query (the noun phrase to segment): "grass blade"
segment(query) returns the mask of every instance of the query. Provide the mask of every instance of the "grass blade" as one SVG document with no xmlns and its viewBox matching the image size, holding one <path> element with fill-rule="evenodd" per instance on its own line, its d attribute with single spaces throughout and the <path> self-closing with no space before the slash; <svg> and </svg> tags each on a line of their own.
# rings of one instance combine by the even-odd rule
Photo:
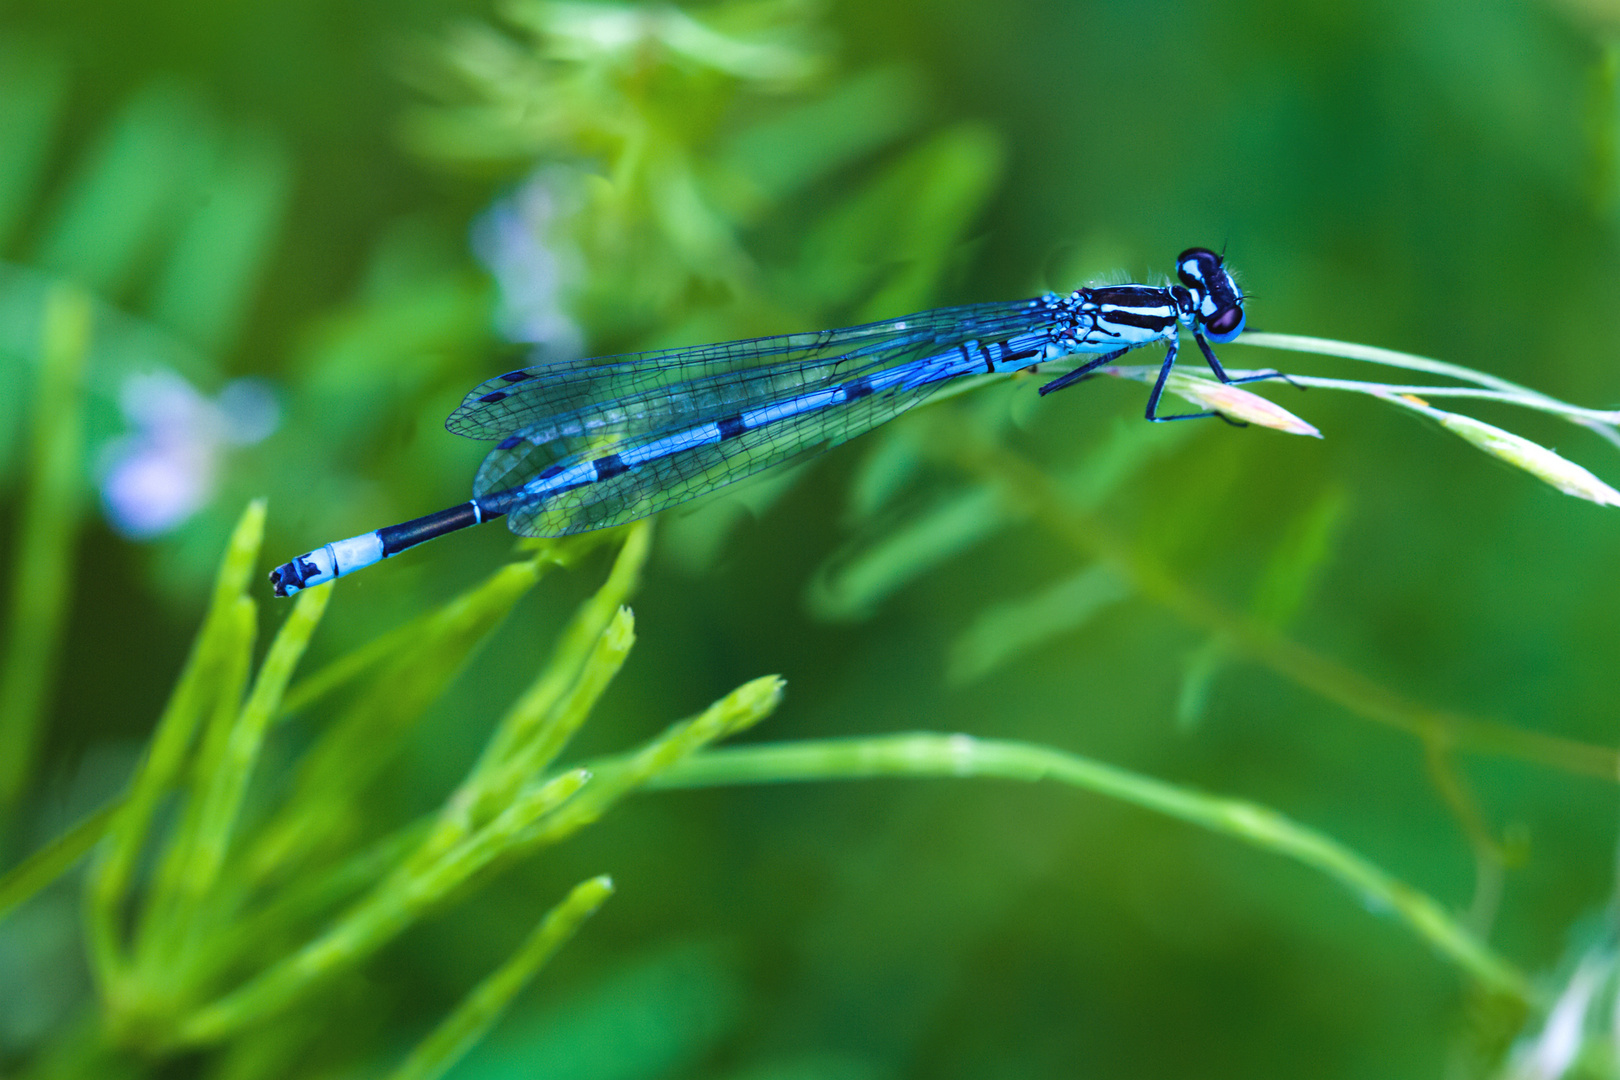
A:
<svg viewBox="0 0 1620 1080">
<path fill-rule="evenodd" d="M 568 802 L 586 783 L 589 773 L 574 769 L 523 795 L 490 825 L 420 873 L 404 872 L 391 876 L 342 916 L 329 930 L 234 991 L 185 1017 L 174 1037 L 180 1044 L 212 1043 L 284 1009 L 312 987 L 362 962 L 512 847 L 523 831 Z"/>
<path fill-rule="evenodd" d="M 511 1000 L 613 892 L 611 878 L 600 876 L 578 884 L 562 902 L 550 910 L 513 956 L 479 985 L 406 1059 L 389 1080 L 436 1080 L 457 1063 L 501 1017 Z"/>
<path fill-rule="evenodd" d="M 281 810 L 256 841 L 250 859 L 250 877 L 260 881 L 322 847 L 342 832 L 365 788 L 389 760 L 382 749 L 399 746 L 399 736 L 439 699 L 473 653 L 539 579 L 542 567 L 534 560 L 507 564 L 475 588 L 452 600 L 424 623 L 415 641 L 407 645 L 323 734 L 302 760 L 294 788 Z"/>
<path fill-rule="evenodd" d="M 87 915 L 92 967 L 106 992 L 113 990 L 123 971 L 123 949 L 119 938 L 129 886 L 154 813 L 160 800 L 171 790 L 186 763 L 198 723 L 214 699 L 226 645 L 233 637 L 231 619 L 254 571 L 263 534 L 266 504 L 258 499 L 247 507 L 233 532 L 219 570 L 211 606 L 154 733 L 148 753 L 131 784 L 128 799 L 108 829 L 107 842 L 92 872 L 87 893 Z"/>
<path fill-rule="evenodd" d="M 210 886 L 217 877 L 269 724 L 277 713 L 283 691 L 322 618 L 331 595 L 330 585 L 304 590 L 275 639 L 257 675 L 251 694 L 239 713 L 218 768 L 201 794 L 203 808 L 201 829 L 197 838 L 196 861 L 190 876 L 193 889 L 200 892 Z"/>
<path fill-rule="evenodd" d="M 65 873 L 100 840 L 113 816 L 123 803 L 120 798 L 93 813 L 0 876 L 0 920 Z"/>
<path fill-rule="evenodd" d="M 1105 608 L 1130 596 L 1130 588 L 1109 565 L 1099 563 L 1089 566 L 1075 575 L 1046 587 L 1032 595 L 986 607 L 951 644 L 947 676 L 952 683 L 961 684 L 979 680 L 1013 658 L 1031 650 L 1060 635 L 1070 633 L 1087 624 Z"/>
<path fill-rule="evenodd" d="M 59 285 L 47 295 L 40 369 L 33 411 L 32 463 L 22 511 L 5 656 L 0 672 L 0 812 L 10 807 L 23 795 L 30 777 L 46 700 L 57 666 L 61 634 L 70 600 L 70 580 L 80 514 L 82 481 L 84 369 L 91 333 L 91 302 L 87 294 L 73 286 Z"/>
</svg>

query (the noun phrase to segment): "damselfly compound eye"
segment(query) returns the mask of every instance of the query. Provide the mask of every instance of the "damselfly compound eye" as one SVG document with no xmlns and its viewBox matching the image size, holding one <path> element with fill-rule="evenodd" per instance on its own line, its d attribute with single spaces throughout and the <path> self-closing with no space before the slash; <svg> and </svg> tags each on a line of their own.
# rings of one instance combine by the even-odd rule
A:
<svg viewBox="0 0 1620 1080">
<path fill-rule="evenodd" d="M 1222 263 L 1221 257 L 1209 249 L 1193 248 L 1183 252 L 1177 259 L 1177 273 L 1183 283 L 1192 288 L 1207 288 L 1209 280 L 1220 271 Z"/>
<path fill-rule="evenodd" d="M 1205 327 L 1209 337 L 1218 342 L 1230 341 L 1240 333 L 1245 322 L 1245 313 L 1241 307 L 1230 307 L 1220 311 L 1213 317 L 1205 321 Z"/>
</svg>

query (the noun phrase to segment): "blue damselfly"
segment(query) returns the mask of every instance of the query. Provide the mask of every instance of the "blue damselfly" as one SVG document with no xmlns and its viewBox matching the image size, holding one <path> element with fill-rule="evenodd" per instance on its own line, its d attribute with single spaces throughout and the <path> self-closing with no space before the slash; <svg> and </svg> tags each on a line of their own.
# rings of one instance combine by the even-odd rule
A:
<svg viewBox="0 0 1620 1080">
<path fill-rule="evenodd" d="M 1162 341 L 1168 349 L 1146 407 L 1146 419 L 1157 422 L 1221 415 L 1207 412 L 1160 416 L 1157 410 L 1185 326 L 1217 378 L 1224 384 L 1276 377 L 1275 371 L 1232 380 L 1209 344 L 1233 341 L 1245 327 L 1244 296 L 1216 252 L 1194 247 L 1177 258 L 1178 285 L 1107 285 L 1020 301 L 943 308 L 848 328 L 539 365 L 496 376 L 472 390 L 446 422 L 450 432 L 498 442 L 477 472 L 471 500 L 441 512 L 326 545 L 278 567 L 270 576 L 276 595 L 285 596 L 349 573 L 446 533 L 504 516 L 514 534 L 555 537 L 622 524 L 687 501 L 769 467 L 840 444 L 900 414 L 952 379 L 987 373 L 1008 373 L 1072 355 L 1100 354 L 1040 388 L 1042 395 L 1063 388 L 1140 347 Z"/>
</svg>

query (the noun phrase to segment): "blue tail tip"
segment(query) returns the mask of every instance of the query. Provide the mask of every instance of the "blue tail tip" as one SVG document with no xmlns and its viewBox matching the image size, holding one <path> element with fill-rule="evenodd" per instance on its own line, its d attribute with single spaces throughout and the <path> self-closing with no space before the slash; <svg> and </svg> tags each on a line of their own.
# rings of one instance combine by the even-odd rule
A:
<svg viewBox="0 0 1620 1080">
<path fill-rule="evenodd" d="M 278 597 L 288 597 L 302 590 L 306 579 L 295 561 L 284 564 L 270 572 L 269 577 L 274 595 Z"/>
</svg>

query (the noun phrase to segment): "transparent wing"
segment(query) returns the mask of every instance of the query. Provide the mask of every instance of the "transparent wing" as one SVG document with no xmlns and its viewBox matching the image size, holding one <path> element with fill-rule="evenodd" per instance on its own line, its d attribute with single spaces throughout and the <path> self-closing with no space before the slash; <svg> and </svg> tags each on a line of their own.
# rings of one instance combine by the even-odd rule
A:
<svg viewBox="0 0 1620 1080">
<path fill-rule="evenodd" d="M 472 438 L 506 440 L 517 434 L 542 435 L 545 423 L 554 424 L 559 436 L 652 431 L 704 420 L 692 418 L 712 409 L 707 419 L 769 400 L 791 384 L 810 385 L 836 367 L 846 372 L 917 345 L 948 343 L 976 338 L 999 339 L 1045 321 L 1045 305 L 1041 299 L 943 308 L 849 328 L 536 365 L 491 378 L 472 390 L 445 423 L 450 431 Z"/>
<path fill-rule="evenodd" d="M 508 524 L 513 533 L 528 536 L 559 536 L 626 523 L 703 495 L 765 469 L 799 457 L 820 452 L 862 434 L 922 401 L 942 384 L 943 380 L 879 391 L 865 397 L 805 413 L 742 433 L 737 437 L 699 446 L 650 461 L 622 474 L 512 508 Z M 520 469 L 486 486 L 486 470 L 481 469 L 475 495 L 515 486 L 508 477 L 531 475 Z M 940 351 L 937 343 L 910 346 L 901 361 Z M 848 378 L 843 372 L 822 381 L 828 386 Z M 893 366 L 893 356 L 882 367 Z M 802 385 L 801 393 L 814 388 Z"/>
<path fill-rule="evenodd" d="M 669 433 L 687 429 L 860 376 L 874 370 L 889 369 L 941 348 L 931 340 L 889 342 L 883 350 L 853 360 L 846 355 L 807 361 L 793 361 L 710 375 L 647 389 L 546 418 L 511 434 L 486 456 L 474 480 L 475 496 L 519 487 L 549 467 L 613 453 Z"/>
</svg>

